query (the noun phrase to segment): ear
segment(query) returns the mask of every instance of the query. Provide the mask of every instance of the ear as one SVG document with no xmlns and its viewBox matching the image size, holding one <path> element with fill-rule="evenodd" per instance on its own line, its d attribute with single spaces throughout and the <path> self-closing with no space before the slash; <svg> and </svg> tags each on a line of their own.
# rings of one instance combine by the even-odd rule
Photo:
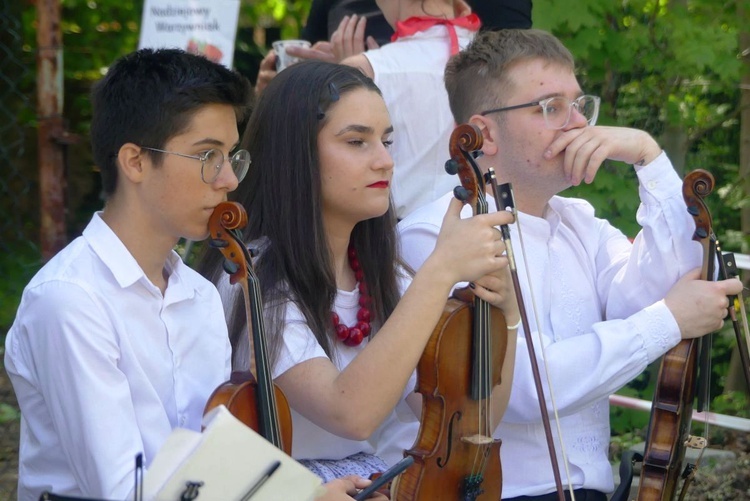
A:
<svg viewBox="0 0 750 501">
<path fill-rule="evenodd" d="M 497 141 L 499 130 L 495 121 L 483 115 L 475 114 L 469 119 L 469 123 L 478 127 L 482 133 L 483 141 L 482 151 L 484 155 L 490 157 L 495 155 L 498 153 L 499 147 Z"/>
<path fill-rule="evenodd" d="M 123 177 L 134 183 L 140 183 L 144 176 L 144 162 L 150 162 L 150 159 L 144 158 L 143 150 L 138 146 L 132 143 L 125 143 L 120 149 L 117 156 L 118 168 Z"/>
</svg>

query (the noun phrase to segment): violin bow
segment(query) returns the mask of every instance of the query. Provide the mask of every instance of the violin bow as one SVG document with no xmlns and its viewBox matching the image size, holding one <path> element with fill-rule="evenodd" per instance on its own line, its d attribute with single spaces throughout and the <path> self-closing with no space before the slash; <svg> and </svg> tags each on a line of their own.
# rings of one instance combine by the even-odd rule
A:
<svg viewBox="0 0 750 501">
<path fill-rule="evenodd" d="M 743 294 L 741 293 L 735 296 L 730 296 L 730 303 L 729 314 L 732 324 L 737 344 L 746 384 L 750 389 L 750 329 L 748 326 L 748 319 Z M 719 261 L 719 279 L 739 278 L 739 270 L 737 266 L 734 254 L 730 252 L 723 252 L 717 249 L 721 257 Z"/>
<path fill-rule="evenodd" d="M 509 262 L 509 266 L 520 313 L 527 346 L 544 429 L 559 501 L 565 501 L 565 496 L 551 428 L 550 418 L 546 405 L 546 401 L 541 379 L 541 375 L 537 361 L 531 335 L 531 331 L 521 289 L 510 237 L 509 225 L 500 225 L 501 233 L 506 246 L 506 252 Z M 494 170 L 490 168 L 485 180 L 492 188 L 496 204 L 497 210 L 503 210 L 510 209 L 518 223 L 514 200 L 510 184 L 498 185 Z M 562 453 L 568 478 L 569 490 L 574 501 L 573 489 L 570 483 L 570 475 L 558 417 L 548 373 L 547 375 L 552 405 L 555 412 L 556 423 L 562 447 Z M 475 171 L 480 171 L 472 155 L 466 152 L 462 152 Z"/>
</svg>

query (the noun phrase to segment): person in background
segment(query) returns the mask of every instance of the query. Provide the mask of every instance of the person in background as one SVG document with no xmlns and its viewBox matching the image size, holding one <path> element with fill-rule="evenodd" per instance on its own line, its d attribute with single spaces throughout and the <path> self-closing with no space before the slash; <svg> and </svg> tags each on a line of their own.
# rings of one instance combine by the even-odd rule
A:
<svg viewBox="0 0 750 501">
<path fill-rule="evenodd" d="M 455 186 L 456 179 L 445 171 L 444 163 L 448 155 L 448 141 L 454 125 L 443 80 L 443 74 L 449 58 L 467 45 L 481 26 L 479 18 L 468 9 L 460 10 L 465 4 L 451 0 L 378 0 L 378 4 L 388 22 L 395 30 L 394 43 L 347 58 L 341 63 L 356 67 L 372 78 L 382 91 L 394 126 L 392 155 L 396 166 L 393 183 L 393 199 L 397 217 L 401 219 L 417 208 L 434 200 Z"/>
<path fill-rule="evenodd" d="M 539 366 L 547 372 L 555 398 L 571 478 L 566 477 L 559 437 L 554 433 L 563 484 L 572 484 L 576 499 L 604 501 L 614 488 L 612 469 L 608 459 L 610 433 L 608 397 L 643 371 L 648 365 L 684 339 L 695 338 L 718 329 L 727 312 L 729 294 L 737 294 L 743 286 L 738 280 L 711 282 L 698 280 L 702 247 L 691 239 L 696 226 L 683 201 L 681 180 L 657 142 L 646 131 L 596 125 L 600 98 L 584 93 L 578 83 L 572 54 L 551 34 L 537 30 L 506 30 L 480 33 L 468 47 L 449 62 L 444 77 L 455 122 L 474 124 L 483 136 L 482 155 L 476 160 L 483 173 L 493 166 L 499 183 L 513 183 L 519 223 L 511 226 L 511 240 L 518 245 L 523 234 L 523 251 L 515 250 L 524 302 L 527 306 L 533 341 L 543 343 L 546 360 L 542 359 L 542 346 L 535 346 Z M 520 331 L 510 403 L 495 436 L 502 439 L 503 499 L 530 501 L 558 499 L 525 339 Z M 584 200 L 558 196 L 567 187 L 594 182 L 599 168 L 607 158 L 632 165 L 638 179 L 641 204 L 636 217 L 643 228 L 633 242 L 606 221 L 595 217 L 594 208 Z M 441 215 L 452 196 L 448 194 L 412 213 L 399 224 L 403 256 L 409 265 L 419 270 L 437 241 Z M 494 198 L 488 204 L 494 210 Z"/>
<path fill-rule="evenodd" d="M 333 41 L 334 32 L 343 31 L 354 20 L 354 24 L 350 29 L 355 30 L 360 27 L 364 35 L 360 39 L 366 42 L 369 37 L 375 43 L 374 47 L 385 45 L 389 42 L 394 32 L 392 26 L 387 22 L 375 0 L 313 0 L 305 26 L 300 37 L 313 43 Z M 484 29 L 494 30 L 512 28 L 532 28 L 532 0 L 466 0 L 467 5 L 479 16 Z M 364 43 L 358 43 L 359 52 L 364 51 Z"/>
<path fill-rule="evenodd" d="M 310 48 L 296 47 L 289 47 L 286 52 L 295 57 L 333 62 L 338 62 L 369 49 L 374 49 L 384 45 L 391 41 L 394 31 L 385 19 L 375 0 L 313 0 L 306 24 L 300 36 L 314 45 Z M 526 29 L 532 27 L 532 0 L 467 0 L 467 4 L 479 16 L 484 29 L 494 30 L 512 28 Z M 275 66 L 275 54 L 271 49 L 262 62 L 256 86 L 257 94 L 261 92 L 276 73 Z"/>
</svg>

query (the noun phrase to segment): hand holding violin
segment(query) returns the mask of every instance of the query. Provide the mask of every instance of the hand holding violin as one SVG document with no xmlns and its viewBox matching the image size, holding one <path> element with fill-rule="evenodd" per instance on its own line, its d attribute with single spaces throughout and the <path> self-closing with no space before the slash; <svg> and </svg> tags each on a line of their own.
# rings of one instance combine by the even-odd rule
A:
<svg viewBox="0 0 750 501">
<path fill-rule="evenodd" d="M 473 282 L 473 292 L 479 297 L 493 306 L 503 311 L 507 325 L 517 325 L 520 320 L 519 308 L 509 268 L 505 268 L 486 275 Z"/>
<path fill-rule="evenodd" d="M 688 273 L 674 285 L 665 298 L 665 303 L 672 313 L 680 329 L 682 339 L 696 338 L 715 331 L 721 328 L 729 306 L 729 300 L 727 296 L 738 294 L 742 291 L 742 283 L 736 279 L 731 279 L 720 281 L 710 281 L 700 280 L 700 269 L 695 269 Z"/>
<path fill-rule="evenodd" d="M 451 284 L 463 281 L 473 281 L 491 273 L 498 272 L 508 265 L 507 257 L 503 255 L 505 248 L 500 232 L 494 227 L 503 224 L 510 224 L 513 220 L 511 213 L 499 212 L 478 215 L 465 219 L 460 218 L 462 202 L 453 198 L 445 215 L 434 251 L 425 263 L 426 267 L 436 263 L 439 269 L 452 275 Z"/>
</svg>

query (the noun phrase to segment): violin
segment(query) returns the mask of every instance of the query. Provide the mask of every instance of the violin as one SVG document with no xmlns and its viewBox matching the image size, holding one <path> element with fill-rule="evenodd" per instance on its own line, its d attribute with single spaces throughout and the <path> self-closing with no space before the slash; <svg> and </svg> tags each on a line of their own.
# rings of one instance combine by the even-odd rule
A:
<svg viewBox="0 0 750 501">
<path fill-rule="evenodd" d="M 239 231 L 247 225 L 247 215 L 245 209 L 237 202 L 222 202 L 215 209 L 209 219 L 210 245 L 218 249 L 224 257 L 224 270 L 230 274 L 230 284 L 241 284 L 247 319 L 248 337 L 252 364 L 249 371 L 233 371 L 229 380 L 214 390 L 205 407 L 204 414 L 220 405 L 225 405 L 231 413 L 246 425 L 253 429 L 279 449 L 291 455 L 292 435 L 292 420 L 289 405 L 281 389 L 274 385 L 268 359 L 259 281 L 252 266 L 252 259 Z"/>
<path fill-rule="evenodd" d="M 490 398 L 493 388 L 498 384 L 507 346 L 507 326 L 502 312 L 477 297 L 468 289 L 460 289 L 449 299 L 417 366 L 417 390 L 423 397 L 420 429 L 414 446 L 404 454 L 414 458 L 414 464 L 395 480 L 391 488 L 392 499 L 396 501 L 437 500 L 497 500 L 501 499 L 502 477 L 500 458 L 500 441 L 492 437 L 490 409 Z M 471 205 L 474 214 L 487 213 L 487 206 L 482 175 L 475 166 L 468 162 L 465 153 L 481 149 L 482 135 L 473 125 L 462 125 L 454 130 L 450 140 L 451 157 L 445 169 L 459 176 L 461 183 L 454 191 L 454 196 Z"/>
<path fill-rule="evenodd" d="M 638 500 L 670 500 L 674 498 L 680 475 L 685 478 L 680 499 L 684 496 L 695 470 L 695 465 L 688 465 L 684 473 L 680 471 L 687 447 L 703 449 L 707 444 L 706 438 L 689 436 L 694 399 L 696 395 L 698 360 L 709 355 L 710 346 L 705 344 L 709 335 L 698 339 L 683 340 L 664 355 L 658 375 L 639 485 Z M 713 280 L 716 257 L 716 240 L 712 227 L 711 217 L 703 198 L 712 192 L 714 185 L 714 178 L 709 172 L 699 169 L 688 174 L 683 181 L 683 195 L 689 212 L 695 220 L 696 228 L 693 238 L 703 246 L 702 280 Z M 707 395 L 707 391 L 697 390 L 701 394 Z M 702 401 L 697 407 L 702 410 Z"/>
<path fill-rule="evenodd" d="M 698 339 L 684 340 L 664 356 L 659 372 L 643 461 L 638 500 L 671 500 L 676 496 L 680 475 L 684 481 L 680 490 L 679 500 L 683 499 L 695 475 L 701 455 L 695 464 L 689 464 L 680 472 L 687 447 L 704 450 L 707 445 L 707 439 L 689 435 L 693 401 L 697 395 L 697 409 L 702 412 L 709 398 L 708 385 L 710 362 L 711 334 Z M 714 190 L 714 178 L 709 172 L 699 169 L 688 174 L 683 181 L 683 196 L 696 225 L 693 239 L 703 246 L 703 259 L 700 279 L 713 280 L 717 264 L 720 280 L 737 276 L 733 255 L 729 253 L 722 254 L 712 226 L 711 216 L 703 199 Z M 729 314 L 735 333 L 746 381 L 750 388 L 750 353 L 748 349 L 750 338 L 742 296 L 730 298 L 730 302 L 736 302 L 738 306 L 729 308 Z"/>
</svg>

